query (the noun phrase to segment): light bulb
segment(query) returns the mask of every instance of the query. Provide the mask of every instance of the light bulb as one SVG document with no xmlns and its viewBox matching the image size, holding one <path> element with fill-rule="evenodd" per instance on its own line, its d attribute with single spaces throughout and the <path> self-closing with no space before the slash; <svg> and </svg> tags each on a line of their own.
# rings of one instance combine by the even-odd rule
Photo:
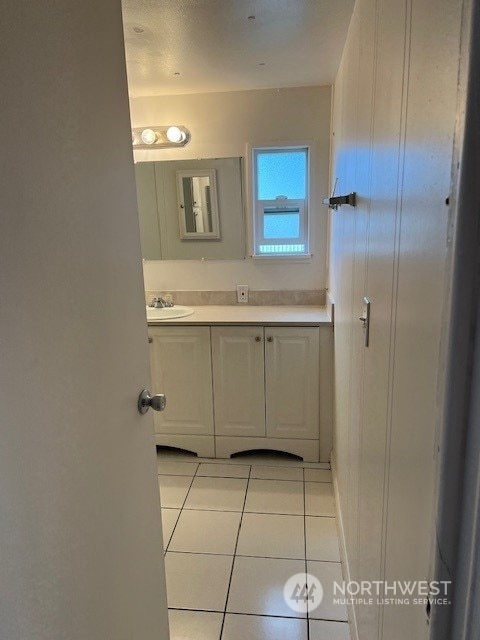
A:
<svg viewBox="0 0 480 640">
<path fill-rule="evenodd" d="M 148 145 L 154 144 L 157 140 L 157 136 L 156 132 L 151 129 L 144 129 L 141 134 L 141 138 L 144 143 Z"/>
<path fill-rule="evenodd" d="M 186 135 L 179 127 L 175 126 L 172 126 L 167 129 L 166 134 L 167 137 L 169 141 L 175 143 L 179 143 L 184 141 L 186 137 Z"/>
</svg>

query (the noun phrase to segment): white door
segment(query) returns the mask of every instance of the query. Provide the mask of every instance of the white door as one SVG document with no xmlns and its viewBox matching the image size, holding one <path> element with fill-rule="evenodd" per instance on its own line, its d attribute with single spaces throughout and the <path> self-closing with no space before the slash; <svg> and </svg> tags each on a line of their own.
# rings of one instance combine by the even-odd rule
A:
<svg viewBox="0 0 480 640">
<path fill-rule="evenodd" d="M 0 76 L 4 92 L 0 106 L 3 133 L 0 184 L 0 636 L 9 640 L 168 640 L 168 631 L 160 514 L 152 415 L 137 413 L 137 395 L 150 381 L 139 237 L 131 143 L 120 4 L 119 0 L 63 0 L 47 10 L 43 3 L 23 3 L 2 1 L 2 25 Z"/>
<path fill-rule="evenodd" d="M 265 327 L 266 412 L 266 427 L 267 437 L 282 438 L 319 439 L 319 328 L 279 327 Z"/>
<path fill-rule="evenodd" d="M 239 327 L 212 327 L 212 345 L 215 410 L 215 435 L 234 436 L 265 436 L 264 352 L 264 327 L 255 326 Z"/>
<path fill-rule="evenodd" d="M 165 393 L 168 399 L 165 411 L 155 414 L 155 431 L 160 434 L 205 435 L 213 435 L 213 411 L 210 330 L 207 326 L 165 326 L 149 328 L 152 371 L 152 390 Z"/>
</svg>

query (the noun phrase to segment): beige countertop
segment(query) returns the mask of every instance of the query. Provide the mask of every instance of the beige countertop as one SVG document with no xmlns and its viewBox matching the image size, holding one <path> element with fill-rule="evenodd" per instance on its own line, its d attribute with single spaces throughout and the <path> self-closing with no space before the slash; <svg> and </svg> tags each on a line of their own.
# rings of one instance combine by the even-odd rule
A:
<svg viewBox="0 0 480 640">
<path fill-rule="evenodd" d="M 194 306 L 194 314 L 181 318 L 154 320 L 148 321 L 149 326 L 164 325 L 248 325 L 264 325 L 273 326 L 277 325 L 310 326 L 331 325 L 332 323 L 326 307 L 322 306 L 256 306 L 242 305 L 238 304 L 230 306 L 226 305 L 220 306 L 211 305 L 207 306 Z"/>
</svg>

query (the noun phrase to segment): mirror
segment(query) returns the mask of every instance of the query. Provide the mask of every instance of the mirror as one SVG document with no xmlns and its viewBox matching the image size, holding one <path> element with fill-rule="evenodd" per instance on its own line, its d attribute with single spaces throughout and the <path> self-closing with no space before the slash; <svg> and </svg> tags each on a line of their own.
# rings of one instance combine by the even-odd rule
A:
<svg viewBox="0 0 480 640">
<path fill-rule="evenodd" d="M 202 171 L 198 170 L 176 172 L 179 210 L 179 216 L 180 238 L 185 239 L 216 239 L 220 237 L 219 228 L 216 181 L 216 173 L 214 169 Z"/>
<path fill-rule="evenodd" d="M 190 160 L 140 162 L 135 165 L 137 196 L 143 258 L 147 260 L 159 260 L 244 259 L 246 254 L 246 230 L 242 192 L 242 157 Z"/>
</svg>

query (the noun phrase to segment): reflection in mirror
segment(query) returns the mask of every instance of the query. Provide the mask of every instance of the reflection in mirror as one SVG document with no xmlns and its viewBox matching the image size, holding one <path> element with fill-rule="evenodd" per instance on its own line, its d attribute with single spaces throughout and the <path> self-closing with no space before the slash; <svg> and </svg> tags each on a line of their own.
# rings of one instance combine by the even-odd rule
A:
<svg viewBox="0 0 480 640">
<path fill-rule="evenodd" d="M 216 178 L 215 169 L 202 171 L 198 170 L 176 172 L 179 209 L 180 237 L 184 239 L 198 240 L 203 239 L 220 239 L 217 197 Z"/>
<path fill-rule="evenodd" d="M 140 162 L 135 164 L 138 209 L 142 249 L 142 257 L 147 260 L 225 260 L 246 259 L 246 231 L 242 192 L 242 158 L 236 157 Z"/>
</svg>

